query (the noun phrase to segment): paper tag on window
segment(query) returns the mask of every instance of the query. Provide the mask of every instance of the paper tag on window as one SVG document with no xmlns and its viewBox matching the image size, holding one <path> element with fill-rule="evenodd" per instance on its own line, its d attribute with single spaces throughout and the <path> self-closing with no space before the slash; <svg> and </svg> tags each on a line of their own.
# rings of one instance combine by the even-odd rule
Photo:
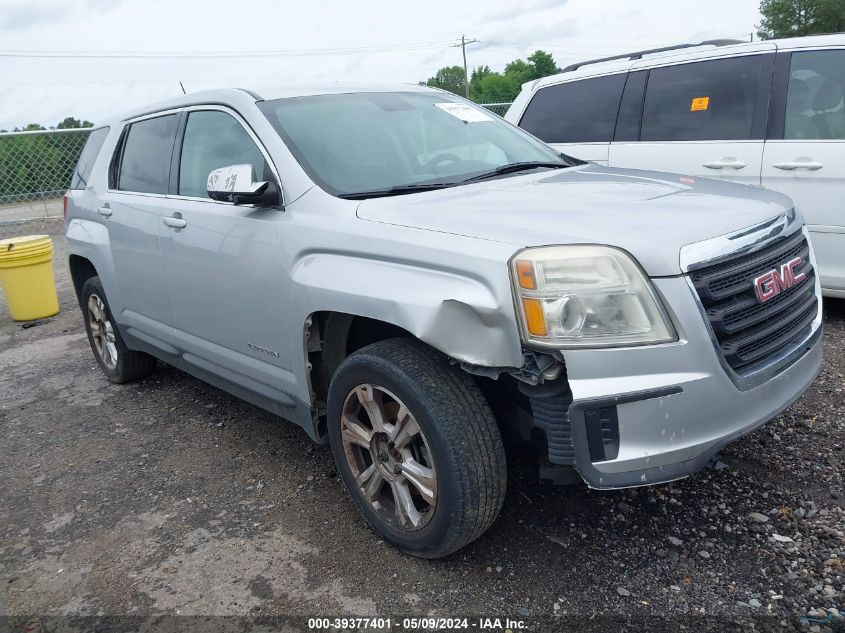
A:
<svg viewBox="0 0 845 633">
<path fill-rule="evenodd" d="M 466 104 L 460 103 L 449 102 L 445 103 L 435 103 L 434 105 L 444 111 L 467 123 L 489 121 L 494 120 L 491 116 Z"/>
<path fill-rule="evenodd" d="M 691 112 L 708 110 L 709 106 L 709 96 L 705 97 L 697 97 L 692 99 L 690 109 Z"/>
</svg>

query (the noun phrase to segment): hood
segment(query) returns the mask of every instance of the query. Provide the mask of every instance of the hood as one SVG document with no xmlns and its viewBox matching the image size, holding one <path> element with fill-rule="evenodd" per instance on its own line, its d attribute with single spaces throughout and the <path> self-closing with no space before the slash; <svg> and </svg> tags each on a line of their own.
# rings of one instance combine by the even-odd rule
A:
<svg viewBox="0 0 845 633">
<path fill-rule="evenodd" d="M 515 249 L 530 246 L 585 243 L 611 245 L 629 251 L 652 277 L 681 274 L 679 253 L 683 246 L 744 228 L 778 216 L 793 205 L 785 195 L 759 188 L 716 180 L 656 172 L 611 168 L 589 163 L 579 167 L 508 177 L 412 195 L 369 199 L 361 203 L 357 212 L 360 219 L 513 244 Z"/>
</svg>

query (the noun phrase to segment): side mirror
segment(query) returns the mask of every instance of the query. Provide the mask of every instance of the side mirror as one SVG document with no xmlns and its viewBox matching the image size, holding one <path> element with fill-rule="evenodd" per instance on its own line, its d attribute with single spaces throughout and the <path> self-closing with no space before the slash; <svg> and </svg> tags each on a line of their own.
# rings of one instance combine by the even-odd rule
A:
<svg viewBox="0 0 845 633">
<path fill-rule="evenodd" d="M 210 172 L 207 181 L 207 191 L 209 198 L 219 201 L 231 202 L 236 205 L 249 204 L 269 206 L 278 202 L 278 187 L 271 181 L 255 181 L 254 167 L 250 164 L 237 164 L 219 168 Z"/>
</svg>

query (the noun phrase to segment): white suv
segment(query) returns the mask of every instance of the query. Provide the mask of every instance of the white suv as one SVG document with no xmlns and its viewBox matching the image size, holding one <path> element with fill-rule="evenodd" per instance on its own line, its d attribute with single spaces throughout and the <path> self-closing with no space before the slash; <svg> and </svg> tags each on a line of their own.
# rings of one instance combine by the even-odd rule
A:
<svg viewBox="0 0 845 633">
<path fill-rule="evenodd" d="M 678 172 L 695 176 L 707 176 L 767 187 L 791 195 L 805 216 L 817 256 L 824 295 L 845 298 L 845 55 L 845 33 L 749 43 L 724 40 L 650 50 L 568 66 L 562 73 L 527 83 L 505 117 L 568 155 L 606 165 Z"/>
</svg>

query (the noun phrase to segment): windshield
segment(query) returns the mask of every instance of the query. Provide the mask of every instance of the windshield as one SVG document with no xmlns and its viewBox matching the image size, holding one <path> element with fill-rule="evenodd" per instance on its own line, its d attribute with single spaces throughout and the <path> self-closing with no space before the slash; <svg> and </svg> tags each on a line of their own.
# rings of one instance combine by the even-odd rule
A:
<svg viewBox="0 0 845 633">
<path fill-rule="evenodd" d="M 344 196 L 418 185 L 435 184 L 452 185 L 509 164 L 540 162 L 563 166 L 569 165 L 558 154 L 526 133 L 479 107 L 448 94 L 421 92 L 376 92 L 326 95 L 280 99 L 257 104 L 312 179 L 332 195 Z"/>
</svg>

